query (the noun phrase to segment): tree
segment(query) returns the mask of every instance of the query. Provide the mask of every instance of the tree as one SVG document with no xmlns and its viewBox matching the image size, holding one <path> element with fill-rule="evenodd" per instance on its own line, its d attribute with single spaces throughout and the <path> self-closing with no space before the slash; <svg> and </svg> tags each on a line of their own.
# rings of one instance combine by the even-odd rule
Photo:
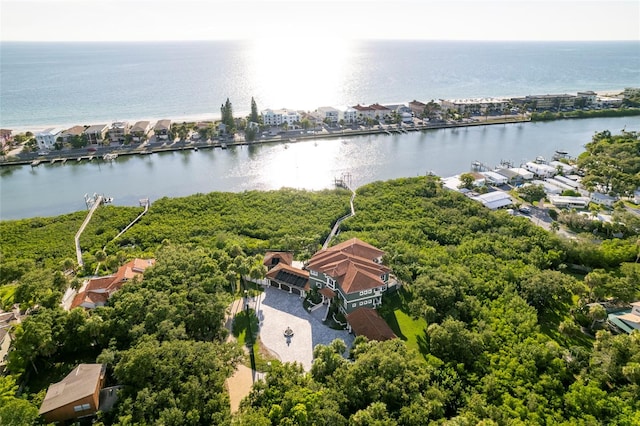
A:
<svg viewBox="0 0 640 426">
<path fill-rule="evenodd" d="M 575 278 L 557 271 L 549 270 L 544 270 L 537 272 L 531 272 L 532 275 L 521 282 L 519 286 L 519 292 L 523 298 L 542 315 L 548 311 L 560 309 L 562 305 L 571 301 L 571 290 L 575 285 Z"/>
<path fill-rule="evenodd" d="M 532 203 L 532 202 L 542 200 L 546 195 L 543 185 L 526 185 L 521 187 L 517 189 L 518 194 L 525 200 Z"/>
<path fill-rule="evenodd" d="M 459 187 L 461 188 L 472 189 L 475 179 L 473 175 L 469 173 L 465 173 L 461 175 L 460 175 L 459 179 L 461 183 Z"/>
<path fill-rule="evenodd" d="M 253 97 L 251 99 L 251 110 L 250 119 L 249 121 L 257 123 L 259 123 L 259 117 L 257 105 Z"/>
<path fill-rule="evenodd" d="M 235 121 L 233 115 L 233 109 L 232 104 L 228 97 L 225 103 L 221 107 L 221 120 L 223 124 L 225 124 L 228 133 L 233 134 L 235 131 Z"/>
<path fill-rule="evenodd" d="M 589 307 L 588 316 L 592 321 L 591 327 L 589 328 L 594 329 L 597 322 L 600 322 L 607 318 L 607 313 L 605 309 L 602 305 L 598 304 L 594 304 Z"/>
</svg>

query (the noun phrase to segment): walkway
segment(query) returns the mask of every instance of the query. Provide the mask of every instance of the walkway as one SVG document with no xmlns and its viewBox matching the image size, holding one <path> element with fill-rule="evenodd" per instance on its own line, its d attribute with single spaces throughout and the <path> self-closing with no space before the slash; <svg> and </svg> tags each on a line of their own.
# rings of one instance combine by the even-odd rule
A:
<svg viewBox="0 0 640 426">
<path fill-rule="evenodd" d="M 103 201 L 103 195 L 98 195 L 93 204 L 87 216 L 75 236 L 75 245 L 76 249 L 77 261 L 79 267 L 83 267 L 84 265 L 82 257 L 82 254 L 80 246 L 79 239 L 82 233 L 88 224 L 94 212 L 97 208 Z"/>
<path fill-rule="evenodd" d="M 352 193 L 352 195 L 350 199 L 350 203 L 351 213 L 342 217 L 337 220 L 322 247 L 322 249 L 327 249 L 332 238 L 335 236 L 339 229 L 341 222 L 355 215 L 355 211 L 353 202 L 357 193 L 352 189 L 345 185 Z"/>
</svg>

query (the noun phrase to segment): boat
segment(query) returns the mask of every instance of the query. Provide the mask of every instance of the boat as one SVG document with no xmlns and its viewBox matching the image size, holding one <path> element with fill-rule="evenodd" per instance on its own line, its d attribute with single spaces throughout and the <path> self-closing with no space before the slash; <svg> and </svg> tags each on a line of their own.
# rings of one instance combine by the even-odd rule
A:
<svg viewBox="0 0 640 426">
<path fill-rule="evenodd" d="M 114 153 L 108 153 L 103 155 L 103 160 L 107 161 L 111 161 L 116 159 L 118 156 L 118 154 Z"/>
<path fill-rule="evenodd" d="M 565 158 L 569 158 L 569 155 L 567 151 L 563 150 L 556 150 L 552 158 L 556 161 Z"/>
<path fill-rule="evenodd" d="M 39 160 L 33 160 L 31 163 L 31 167 L 35 167 L 39 165 L 41 161 Z"/>
<path fill-rule="evenodd" d="M 193 149 L 194 151 L 198 151 L 198 147 L 196 145 Z"/>
<path fill-rule="evenodd" d="M 297 139 L 293 138 L 292 139 L 291 137 L 290 142 L 297 142 Z"/>
</svg>

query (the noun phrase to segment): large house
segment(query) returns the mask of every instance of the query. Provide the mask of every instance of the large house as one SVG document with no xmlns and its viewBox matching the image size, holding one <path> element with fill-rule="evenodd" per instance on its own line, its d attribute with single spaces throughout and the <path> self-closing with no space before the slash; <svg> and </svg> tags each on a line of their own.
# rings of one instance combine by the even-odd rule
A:
<svg viewBox="0 0 640 426">
<path fill-rule="evenodd" d="M 130 132 L 132 136 L 132 140 L 135 142 L 140 142 L 144 140 L 150 132 L 151 128 L 149 121 L 138 121 L 131 127 Z"/>
<path fill-rule="evenodd" d="M 326 297 L 330 299 L 337 297 L 338 307 L 342 313 L 349 314 L 361 307 L 377 308 L 382 302 L 382 295 L 390 286 L 390 269 L 381 263 L 384 252 L 375 247 L 356 238 L 353 238 L 330 248 L 319 251 L 308 261 L 306 268 L 309 272 L 309 287 L 317 289 Z"/>
<path fill-rule="evenodd" d="M 130 127 L 131 127 L 129 123 L 125 121 L 119 122 L 113 122 L 111 127 L 109 131 L 109 137 L 111 142 L 116 143 L 124 143 L 128 134 L 130 133 Z"/>
<path fill-rule="evenodd" d="M 49 423 L 66 421 L 94 415 L 99 410 L 100 392 L 105 382 L 105 364 L 80 364 L 59 382 L 50 385 L 38 413 Z"/>
<path fill-rule="evenodd" d="M 275 110 L 267 109 L 261 112 L 263 123 L 266 125 L 274 126 L 278 126 L 286 123 L 289 125 L 293 125 L 300 121 L 300 115 L 297 111 L 293 111 L 285 109 Z"/>
<path fill-rule="evenodd" d="M 171 120 L 163 119 L 164 120 L 159 120 L 156 124 L 154 128 L 154 133 L 157 139 L 162 140 L 168 140 L 171 129 Z"/>
<path fill-rule="evenodd" d="M 155 265 L 155 259 L 140 259 L 136 258 L 120 267 L 115 274 L 103 277 L 94 278 L 86 282 L 74 298 L 69 308 L 72 309 L 78 307 L 82 307 L 86 309 L 93 309 L 99 306 L 104 306 L 111 295 L 117 291 L 127 282 L 140 275 L 149 267 Z"/>
<path fill-rule="evenodd" d="M 39 149 L 48 150 L 53 149 L 58 139 L 64 130 L 59 128 L 49 128 L 35 134 L 35 138 Z"/>
<path fill-rule="evenodd" d="M 105 139 L 106 135 L 108 131 L 108 126 L 105 124 L 99 124 L 97 125 L 92 125 L 85 129 L 84 133 L 87 137 L 89 143 L 94 144 L 102 143 Z"/>
</svg>

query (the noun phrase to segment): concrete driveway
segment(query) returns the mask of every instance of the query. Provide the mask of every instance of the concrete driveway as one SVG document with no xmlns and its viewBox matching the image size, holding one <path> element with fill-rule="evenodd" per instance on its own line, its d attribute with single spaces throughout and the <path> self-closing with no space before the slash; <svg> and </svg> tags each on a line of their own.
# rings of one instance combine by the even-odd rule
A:
<svg viewBox="0 0 640 426">
<path fill-rule="evenodd" d="M 326 307 L 320 308 L 311 314 L 303 309 L 301 297 L 268 286 L 255 302 L 256 313 L 260 322 L 260 337 L 264 345 L 270 350 L 277 355 L 282 362 L 299 362 L 307 372 L 311 369 L 313 358 L 313 348 L 319 344 L 327 345 L 337 338 L 343 339 L 347 346 L 347 351 L 351 348 L 354 336 L 345 331 L 334 330 L 322 324 L 322 319 L 326 313 Z M 294 333 L 290 339 L 285 338 L 284 333 L 288 326 Z"/>
</svg>

